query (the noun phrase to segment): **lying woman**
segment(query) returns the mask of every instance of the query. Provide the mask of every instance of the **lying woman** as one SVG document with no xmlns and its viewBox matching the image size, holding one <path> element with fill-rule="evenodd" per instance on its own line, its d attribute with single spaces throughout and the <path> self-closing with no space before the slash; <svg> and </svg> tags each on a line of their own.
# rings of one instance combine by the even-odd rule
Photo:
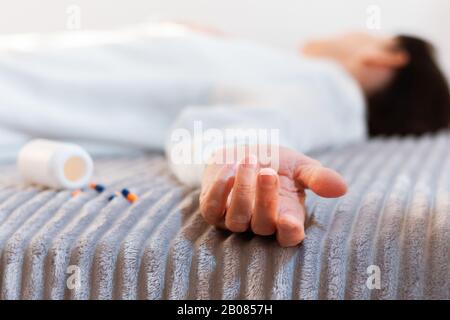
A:
<svg viewBox="0 0 450 320">
<path fill-rule="evenodd" d="M 91 152 L 108 150 L 113 153 L 128 148 L 165 149 L 174 173 L 181 181 L 192 186 L 201 185 L 200 210 L 207 223 L 236 232 L 250 230 L 261 235 L 276 234 L 281 246 L 293 246 L 304 240 L 305 188 L 323 197 L 339 197 L 346 193 L 346 184 L 339 174 L 303 154 L 313 150 L 362 141 L 371 135 L 421 134 L 449 127 L 450 99 L 447 85 L 434 60 L 432 50 L 424 41 L 410 37 L 384 37 L 365 34 L 351 34 L 307 43 L 299 53 L 288 53 L 242 40 L 177 24 L 158 24 L 119 32 L 77 33 L 61 36 L 32 37 L 28 39 L 14 38 L 11 44 L 4 38 L 0 58 L 0 125 L 8 130 L 4 143 L 17 144 L 33 136 L 74 141 L 91 147 Z M 270 139 L 249 139 L 248 131 L 270 133 Z M 260 150 L 270 150 L 270 158 Z"/>
</svg>

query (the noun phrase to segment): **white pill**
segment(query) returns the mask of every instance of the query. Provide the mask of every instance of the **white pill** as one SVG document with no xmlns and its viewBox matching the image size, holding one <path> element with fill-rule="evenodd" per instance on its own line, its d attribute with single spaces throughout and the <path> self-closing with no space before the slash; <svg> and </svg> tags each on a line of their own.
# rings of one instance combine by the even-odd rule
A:
<svg viewBox="0 0 450 320">
<path fill-rule="evenodd" d="M 89 182 L 92 176 L 93 170 L 93 161 L 89 154 L 79 146 L 74 144 L 41 139 L 37 139 L 29 142 L 20 150 L 17 161 L 19 172 L 27 182 L 57 189 L 76 189 L 85 187 Z"/>
</svg>

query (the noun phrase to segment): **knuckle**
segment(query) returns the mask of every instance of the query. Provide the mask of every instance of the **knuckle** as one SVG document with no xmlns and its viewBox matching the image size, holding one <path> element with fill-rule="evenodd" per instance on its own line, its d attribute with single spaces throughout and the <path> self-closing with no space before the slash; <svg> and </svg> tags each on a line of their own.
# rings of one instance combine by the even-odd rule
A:
<svg viewBox="0 0 450 320">
<path fill-rule="evenodd" d="M 204 217 L 208 219 L 215 215 L 219 213 L 220 207 L 220 205 L 218 201 L 214 200 L 207 200 L 209 201 L 204 201 L 201 206 L 201 212 Z"/>
<path fill-rule="evenodd" d="M 278 222 L 277 229 L 277 234 L 278 242 L 283 246 L 288 247 L 297 245 L 303 241 L 305 237 L 304 230 L 303 226 L 299 223 L 297 223 L 292 219 L 285 219 L 281 218 Z"/>
<path fill-rule="evenodd" d="M 282 203 L 280 206 L 278 210 L 278 213 L 280 217 L 279 221 L 283 220 L 287 220 L 289 219 L 285 219 L 284 215 L 295 215 L 295 213 L 291 207 L 287 205 Z M 289 220 L 290 222 L 290 219 Z"/>
<path fill-rule="evenodd" d="M 199 205 L 201 208 L 204 204 L 207 198 L 207 196 L 206 192 L 202 191 L 199 197 Z"/>
<path fill-rule="evenodd" d="M 265 210 L 272 209 L 275 205 L 276 201 L 277 200 L 271 197 L 266 197 L 264 198 L 263 198 L 258 201 L 258 205 L 261 209 Z"/>
<path fill-rule="evenodd" d="M 279 219 L 278 224 L 278 228 L 284 232 L 293 233 L 298 233 L 300 232 L 302 228 L 301 225 L 292 219 L 286 219 L 282 217 L 282 218 Z"/>
<path fill-rule="evenodd" d="M 239 197 L 246 197 L 253 194 L 255 190 L 255 189 L 254 185 L 247 183 L 240 183 L 238 182 L 235 187 L 236 187 L 236 195 Z"/>
<path fill-rule="evenodd" d="M 227 228 L 231 231 L 236 232 L 243 232 L 247 230 L 249 226 L 251 217 L 252 216 L 245 213 L 235 213 L 233 214 L 227 214 L 225 221 L 225 224 Z"/>
</svg>

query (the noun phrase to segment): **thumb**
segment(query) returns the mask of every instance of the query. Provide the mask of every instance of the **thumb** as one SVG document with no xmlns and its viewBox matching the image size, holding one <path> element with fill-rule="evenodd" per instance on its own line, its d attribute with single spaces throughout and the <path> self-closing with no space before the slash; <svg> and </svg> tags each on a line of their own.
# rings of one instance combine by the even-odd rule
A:
<svg viewBox="0 0 450 320">
<path fill-rule="evenodd" d="M 343 196 L 347 191 L 347 186 L 345 181 L 342 176 L 333 170 L 316 164 L 305 164 L 297 167 L 295 175 L 295 180 L 303 186 L 303 187 L 311 190 L 318 195 L 323 197 L 332 198 Z"/>
</svg>

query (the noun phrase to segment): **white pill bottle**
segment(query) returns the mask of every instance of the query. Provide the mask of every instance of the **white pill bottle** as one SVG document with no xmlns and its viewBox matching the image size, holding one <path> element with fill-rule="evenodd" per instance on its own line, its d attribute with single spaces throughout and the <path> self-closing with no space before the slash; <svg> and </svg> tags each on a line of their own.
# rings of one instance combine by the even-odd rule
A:
<svg viewBox="0 0 450 320">
<path fill-rule="evenodd" d="M 89 182 L 93 173 L 93 161 L 89 154 L 82 148 L 76 144 L 40 139 L 36 139 L 29 142 L 23 146 L 19 153 L 17 161 L 19 171 L 22 176 L 27 182 L 56 189 L 77 189 L 85 187 Z"/>
</svg>

